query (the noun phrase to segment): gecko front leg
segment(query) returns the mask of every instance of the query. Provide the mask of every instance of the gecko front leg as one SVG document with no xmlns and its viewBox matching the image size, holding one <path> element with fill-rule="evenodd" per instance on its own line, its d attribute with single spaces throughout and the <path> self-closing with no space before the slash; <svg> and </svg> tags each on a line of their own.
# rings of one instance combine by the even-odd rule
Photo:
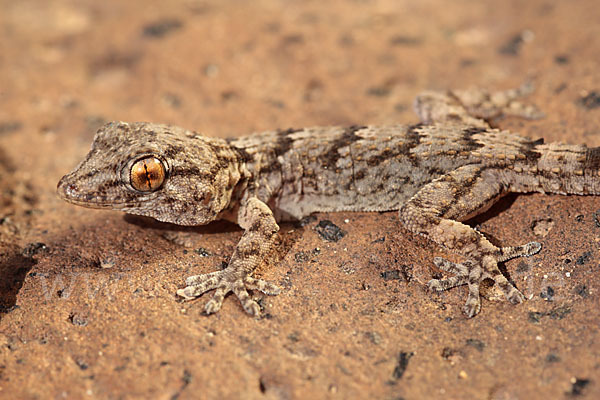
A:
<svg viewBox="0 0 600 400">
<path fill-rule="evenodd" d="M 541 243 L 531 242 L 521 246 L 511 247 L 496 247 L 478 231 L 459 221 L 488 207 L 507 191 L 507 186 L 502 181 L 502 175 L 497 169 L 476 165 L 467 165 L 458 168 L 426 185 L 411 198 L 399 211 L 400 220 L 410 231 L 421 234 L 452 251 L 465 256 L 467 261 L 457 264 L 437 257 L 434 262 L 439 268 L 456 275 L 446 279 L 432 280 L 427 284 L 432 290 L 441 291 L 464 284 L 468 285 L 469 293 L 463 311 L 469 317 L 474 317 L 480 310 L 479 283 L 486 278 L 492 278 L 505 294 L 508 300 L 514 304 L 521 303 L 525 298 L 507 279 L 498 268 L 498 263 L 516 257 L 533 255 L 540 251 Z"/>
<path fill-rule="evenodd" d="M 260 305 L 250 297 L 248 290 L 258 290 L 269 295 L 276 295 L 280 293 L 280 288 L 269 282 L 252 277 L 252 273 L 272 248 L 274 244 L 275 236 L 279 229 L 272 212 L 267 205 L 255 197 L 251 197 L 241 206 L 238 215 L 238 223 L 245 231 L 236 248 L 228 265 L 224 270 L 200 275 L 191 276 L 186 279 L 186 287 L 177 291 L 178 295 L 186 299 L 193 299 L 210 290 L 216 289 L 213 298 L 206 304 L 205 309 L 207 314 L 215 313 L 220 309 L 225 296 L 230 292 L 234 293 L 240 301 L 245 311 L 257 318 L 260 314 Z"/>
</svg>

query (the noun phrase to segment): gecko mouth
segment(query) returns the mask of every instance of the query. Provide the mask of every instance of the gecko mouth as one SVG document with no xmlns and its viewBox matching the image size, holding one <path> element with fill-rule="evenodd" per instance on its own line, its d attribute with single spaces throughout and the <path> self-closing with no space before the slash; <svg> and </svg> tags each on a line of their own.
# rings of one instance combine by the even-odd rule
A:
<svg viewBox="0 0 600 400">
<path fill-rule="evenodd" d="M 57 195 L 62 199 L 70 203 L 90 208 L 103 209 L 103 208 L 112 209 L 124 209 L 135 205 L 127 199 L 117 199 L 112 196 L 102 195 L 104 194 L 85 192 L 80 190 L 76 184 L 69 183 L 70 179 L 66 179 L 70 176 L 66 174 L 59 182 L 57 186 Z M 135 201 L 139 202 L 140 198 Z"/>
</svg>

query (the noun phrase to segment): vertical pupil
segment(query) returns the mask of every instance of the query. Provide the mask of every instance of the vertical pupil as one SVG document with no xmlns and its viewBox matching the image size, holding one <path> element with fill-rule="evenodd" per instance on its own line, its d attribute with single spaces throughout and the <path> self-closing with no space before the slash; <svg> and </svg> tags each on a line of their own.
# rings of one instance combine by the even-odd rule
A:
<svg viewBox="0 0 600 400">
<path fill-rule="evenodd" d="M 148 187 L 148 189 L 152 189 L 152 185 L 151 181 L 152 177 L 148 169 L 148 165 L 147 161 L 142 162 L 144 163 L 143 165 L 145 173 L 146 183 Z"/>
</svg>

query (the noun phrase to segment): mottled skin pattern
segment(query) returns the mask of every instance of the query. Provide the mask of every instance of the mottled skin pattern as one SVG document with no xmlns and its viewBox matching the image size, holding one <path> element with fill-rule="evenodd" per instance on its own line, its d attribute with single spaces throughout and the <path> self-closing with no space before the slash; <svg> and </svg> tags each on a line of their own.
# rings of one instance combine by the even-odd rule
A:
<svg viewBox="0 0 600 400">
<path fill-rule="evenodd" d="M 214 288 L 216 293 L 206 306 L 207 314 L 218 311 L 227 292 L 234 292 L 248 313 L 258 317 L 261 307 L 248 295 L 248 290 L 259 290 L 268 294 L 278 294 L 280 288 L 251 275 L 273 247 L 279 221 L 300 218 L 316 211 L 375 211 L 398 210 L 400 222 L 410 231 L 419 234 L 464 257 L 464 263 L 453 263 L 438 257 L 434 261 L 439 268 L 452 274 L 448 279 L 432 279 L 427 285 L 438 292 L 466 283 L 469 293 L 463 312 L 470 318 L 480 311 L 479 284 L 485 278 L 493 279 L 512 303 L 521 303 L 525 297 L 499 272 L 498 263 L 514 257 L 529 256 L 541 250 L 541 244 L 534 242 L 514 247 L 496 247 L 477 231 L 461 222 L 483 211 L 508 192 L 538 192 L 568 194 L 599 194 L 600 149 L 575 145 L 547 144 L 489 127 L 488 120 L 505 115 L 538 118 L 541 114 L 535 108 L 516 101 L 528 88 L 514 90 L 489 94 L 481 90 L 422 93 L 415 102 L 415 109 L 421 120 L 420 124 L 373 127 L 364 126 L 313 128 L 267 132 L 232 140 L 205 137 L 177 127 L 148 123 L 111 122 L 98 130 L 89 154 L 78 167 L 59 181 L 58 192 L 64 200 L 87 207 L 114 209 L 180 225 L 202 225 L 218 219 L 235 221 L 245 231 L 226 269 L 220 271 L 189 277 L 178 295 L 191 300 Z M 154 167 L 165 174 L 156 178 L 150 173 Z M 146 180 L 150 189 L 135 187 Z M 142 171 L 135 180 L 133 171 Z"/>
</svg>

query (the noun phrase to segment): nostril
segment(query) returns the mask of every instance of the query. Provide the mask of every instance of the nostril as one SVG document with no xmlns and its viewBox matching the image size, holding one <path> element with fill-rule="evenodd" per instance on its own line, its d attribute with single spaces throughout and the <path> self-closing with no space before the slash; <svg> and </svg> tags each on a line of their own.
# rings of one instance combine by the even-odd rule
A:
<svg viewBox="0 0 600 400">
<path fill-rule="evenodd" d="M 67 197 L 72 197 L 76 195 L 78 191 L 78 190 L 76 185 L 72 183 L 68 183 L 67 179 L 64 179 L 68 176 L 65 176 L 58 182 L 57 187 L 57 192 L 60 196 L 64 198 Z"/>
</svg>

